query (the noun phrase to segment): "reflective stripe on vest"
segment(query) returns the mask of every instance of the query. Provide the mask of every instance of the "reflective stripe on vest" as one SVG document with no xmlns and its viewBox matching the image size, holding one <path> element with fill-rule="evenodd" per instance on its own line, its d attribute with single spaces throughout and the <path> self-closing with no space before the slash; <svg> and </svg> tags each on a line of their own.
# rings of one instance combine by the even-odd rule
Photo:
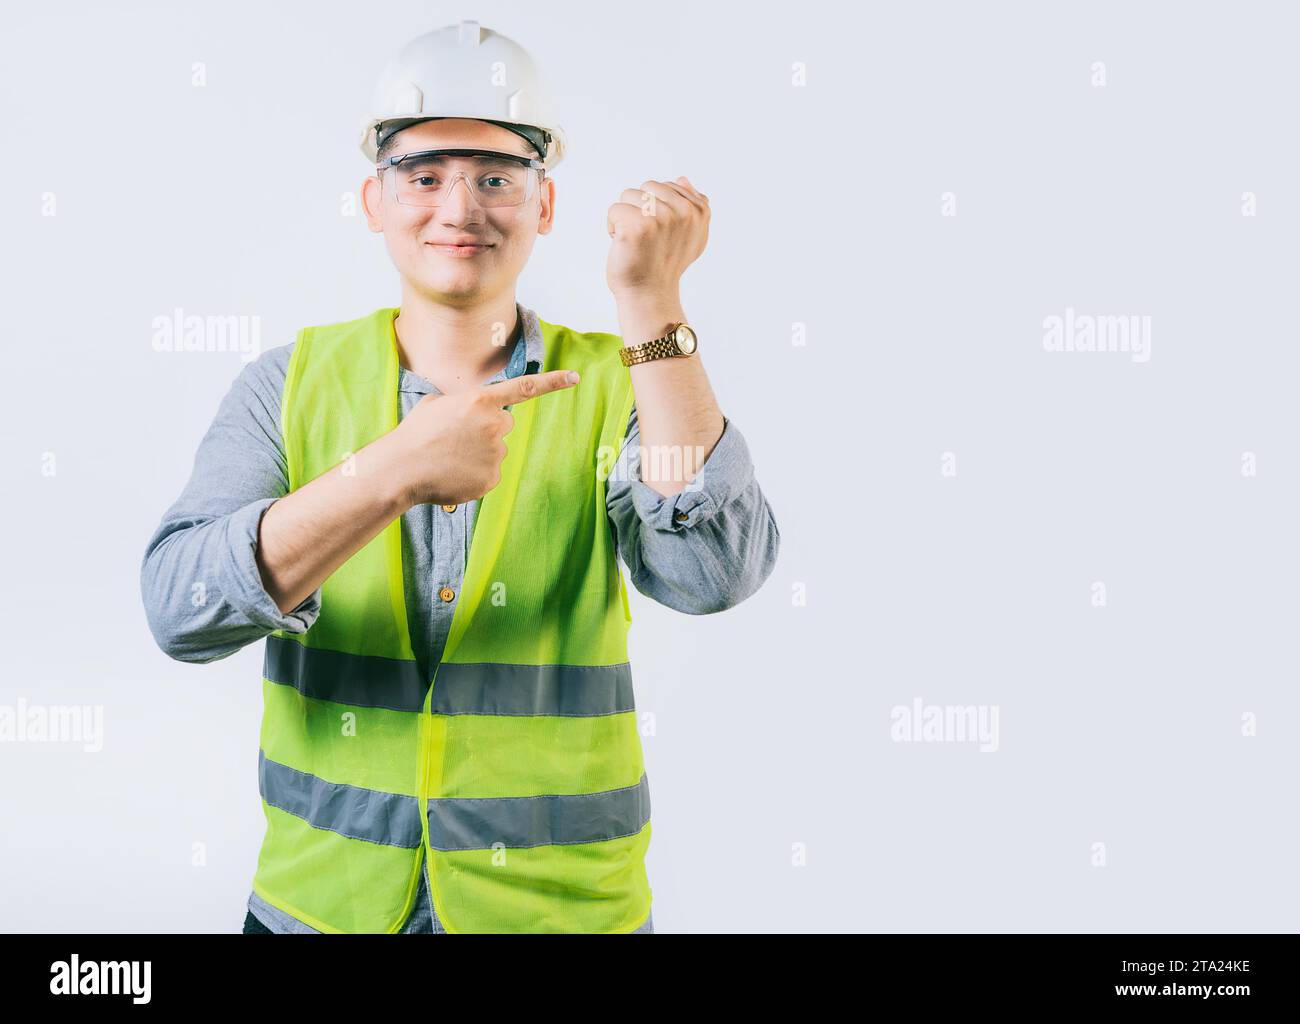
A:
<svg viewBox="0 0 1300 1024">
<path fill-rule="evenodd" d="M 634 710 L 634 703 L 630 665 L 524 665 L 489 663 L 472 665 L 450 664 L 440 671 L 431 711 L 438 714 L 483 714 L 571 716 L 601 715 Z M 415 662 L 310 648 L 274 635 L 267 638 L 264 662 L 264 679 L 296 688 L 307 696 L 344 704 L 418 712 L 423 708 L 427 688 Z"/>
<path fill-rule="evenodd" d="M 638 834 L 650 819 L 648 780 L 644 772 L 636 785 L 590 794 L 541 795 L 529 797 L 462 799 L 435 799 L 428 802 L 430 844 L 435 850 L 491 850 L 499 844 L 507 848 L 528 848 L 548 845 L 597 843 Z"/>
<path fill-rule="evenodd" d="M 342 784 L 330 783 L 311 775 L 267 759 L 263 751 L 259 750 L 259 788 L 263 799 L 269 804 L 302 818 L 318 829 L 323 829 L 366 842 L 415 849 L 419 848 L 422 840 L 419 801 L 415 798 Z"/>
<path fill-rule="evenodd" d="M 400 931 L 412 908 L 422 865 L 427 860 L 432 899 L 447 931 L 633 931 L 649 917 L 650 891 L 643 864 L 651 832 L 649 791 L 637 724 L 626 638 L 631 612 L 605 509 L 605 477 L 623 443 L 634 394 L 613 334 L 580 334 L 542 321 L 547 369 L 577 369 L 580 385 L 511 406 L 513 421 L 498 485 L 482 497 L 443 659 L 426 682 L 411 649 L 404 595 L 401 521 L 396 519 L 324 581 L 320 614 L 306 634 L 269 636 L 264 659 L 259 781 L 268 825 L 253 886 L 263 899 L 324 932 Z M 281 416 L 291 491 L 332 470 L 398 424 L 398 358 L 392 308 L 361 319 L 299 332 L 286 381 Z"/>
<path fill-rule="evenodd" d="M 440 851 L 490 849 L 499 844 L 517 849 L 555 844 L 594 843 L 636 834 L 648 823 L 650 812 L 648 782 L 645 774 L 635 786 L 595 793 L 551 795 L 518 798 L 436 799 L 427 801 L 431 845 Z M 308 821 L 314 827 L 366 842 L 415 849 L 423 839 L 417 798 L 329 782 L 267 759 L 259 750 L 259 789 L 266 802 Z"/>
</svg>

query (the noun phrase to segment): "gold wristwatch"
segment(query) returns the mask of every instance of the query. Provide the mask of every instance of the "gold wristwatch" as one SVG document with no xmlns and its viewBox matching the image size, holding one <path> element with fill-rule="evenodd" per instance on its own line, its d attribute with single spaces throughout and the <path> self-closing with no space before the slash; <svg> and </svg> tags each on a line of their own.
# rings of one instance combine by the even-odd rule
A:
<svg viewBox="0 0 1300 1024">
<path fill-rule="evenodd" d="M 650 341 L 635 345 L 622 347 L 619 353 L 623 364 L 627 366 L 659 359 L 673 357 L 689 357 L 697 351 L 697 335 L 687 323 L 679 323 L 672 326 L 665 335 Z"/>
</svg>

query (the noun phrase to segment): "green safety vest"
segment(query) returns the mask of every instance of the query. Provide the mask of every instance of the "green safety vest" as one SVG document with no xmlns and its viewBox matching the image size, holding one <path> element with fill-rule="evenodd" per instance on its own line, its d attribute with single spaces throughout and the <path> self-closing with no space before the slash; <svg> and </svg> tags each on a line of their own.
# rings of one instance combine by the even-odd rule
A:
<svg viewBox="0 0 1300 1024">
<path fill-rule="evenodd" d="M 274 633 L 266 639 L 258 777 L 267 826 L 252 887 L 264 900 L 324 933 L 398 932 L 412 910 L 425 857 L 436 913 L 448 932 L 633 932 L 649 917 L 651 897 L 644 861 L 650 837 L 648 784 L 636 719 L 626 639 L 632 616 L 605 505 L 606 480 L 625 435 L 634 396 L 617 335 L 577 332 L 542 321 L 546 366 L 579 371 L 580 384 L 515 405 L 500 482 L 480 502 L 465 573 L 442 660 L 429 680 L 421 676 L 410 641 L 404 591 L 400 518 L 393 521 L 323 582 L 320 615 L 305 634 Z M 290 359 L 280 412 L 291 492 L 333 468 L 399 424 L 399 363 L 392 307 L 356 320 L 301 330 Z"/>
</svg>

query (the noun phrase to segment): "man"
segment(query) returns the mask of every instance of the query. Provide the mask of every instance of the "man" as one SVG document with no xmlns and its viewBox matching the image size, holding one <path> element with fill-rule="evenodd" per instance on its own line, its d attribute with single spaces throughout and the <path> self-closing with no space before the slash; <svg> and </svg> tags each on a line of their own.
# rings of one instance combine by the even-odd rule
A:
<svg viewBox="0 0 1300 1024">
<path fill-rule="evenodd" d="M 468 21 L 413 40 L 386 69 L 361 148 L 377 167 L 360 194 L 370 230 L 382 233 L 403 285 L 401 307 L 302 331 L 293 344 L 269 350 L 240 374 L 201 444 L 191 480 L 148 543 L 141 580 L 150 627 L 162 650 L 178 660 L 207 663 L 266 637 L 258 779 L 268 824 L 245 920 L 245 932 L 653 931 L 644 856 L 649 840 L 649 799 L 625 649 L 630 616 L 617 551 L 641 593 L 690 615 L 723 611 L 752 594 L 772 571 L 780 536 L 740 432 L 718 410 L 679 302 L 678 281 L 706 244 L 709 202 L 685 178 L 628 189 L 610 209 L 607 275 L 624 335 L 577 332 L 545 321 L 516 301 L 515 286 L 536 238 L 554 225 L 556 184 L 548 175 L 564 147 L 528 56 L 517 45 Z M 513 88 L 488 83 L 503 65 Z"/>
</svg>

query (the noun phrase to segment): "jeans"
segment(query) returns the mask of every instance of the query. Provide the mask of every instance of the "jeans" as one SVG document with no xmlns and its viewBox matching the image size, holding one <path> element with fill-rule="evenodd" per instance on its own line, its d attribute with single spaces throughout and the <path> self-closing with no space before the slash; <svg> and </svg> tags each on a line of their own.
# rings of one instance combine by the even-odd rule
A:
<svg viewBox="0 0 1300 1024">
<path fill-rule="evenodd" d="M 243 934 L 274 934 L 254 916 L 251 911 L 247 911 L 242 931 Z"/>
</svg>

